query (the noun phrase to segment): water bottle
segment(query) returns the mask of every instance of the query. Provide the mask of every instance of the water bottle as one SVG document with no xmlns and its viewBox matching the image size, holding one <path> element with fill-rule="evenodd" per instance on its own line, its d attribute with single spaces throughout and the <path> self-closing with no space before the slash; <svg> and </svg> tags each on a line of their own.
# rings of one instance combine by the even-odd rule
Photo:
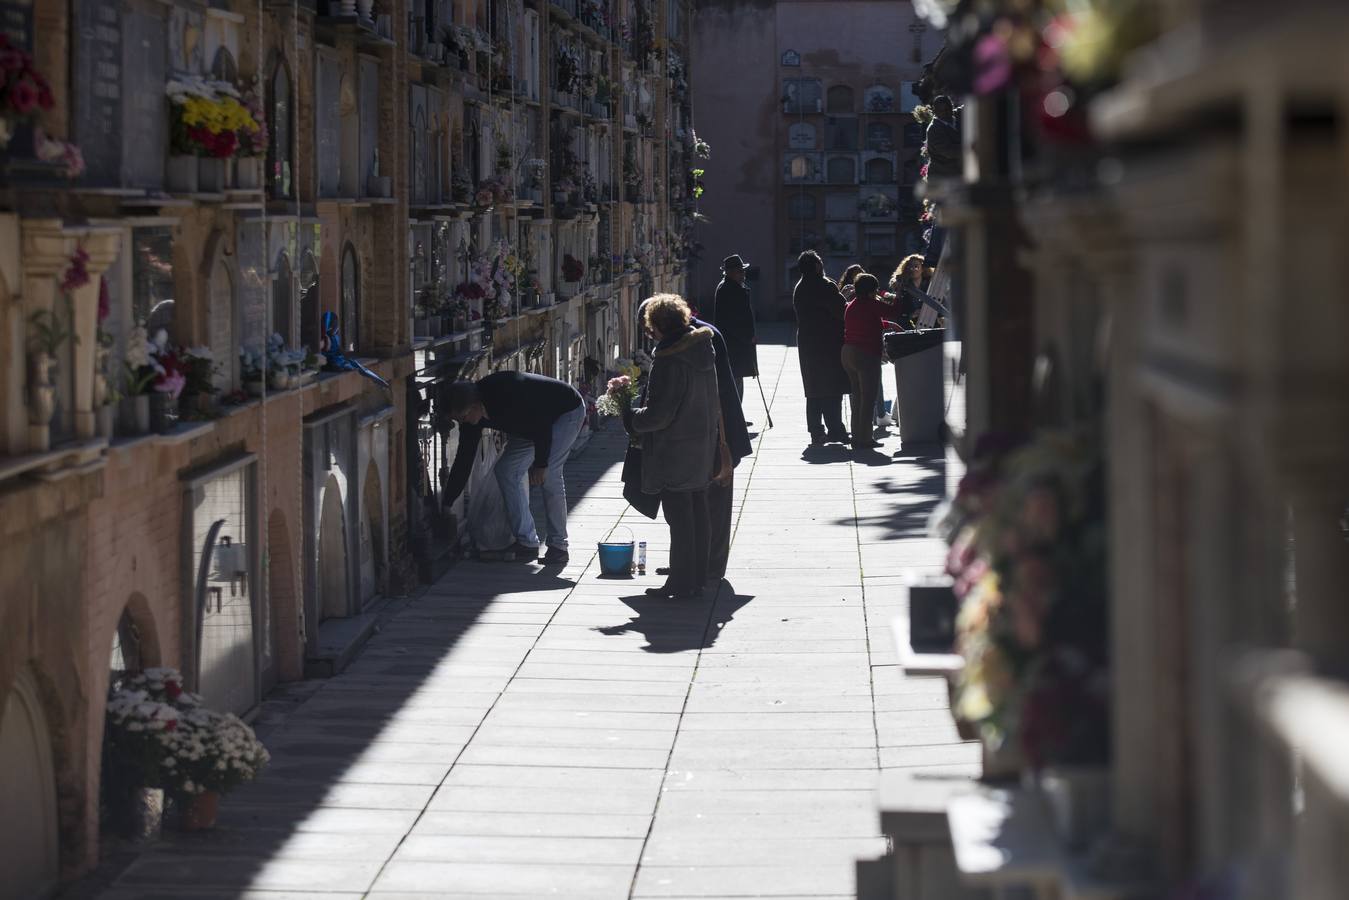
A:
<svg viewBox="0 0 1349 900">
<path fill-rule="evenodd" d="M 646 575 L 646 557 L 647 545 L 645 541 L 638 542 L 637 569 L 637 575 Z"/>
</svg>

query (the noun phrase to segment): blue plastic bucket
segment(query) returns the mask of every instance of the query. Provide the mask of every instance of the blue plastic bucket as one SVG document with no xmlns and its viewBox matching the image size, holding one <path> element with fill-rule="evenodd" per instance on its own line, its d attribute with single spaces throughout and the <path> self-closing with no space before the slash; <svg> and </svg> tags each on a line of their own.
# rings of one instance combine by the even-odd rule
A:
<svg viewBox="0 0 1349 900">
<path fill-rule="evenodd" d="M 627 576 L 631 574 L 634 558 L 635 540 L 631 539 L 626 542 L 598 542 L 598 553 L 601 571 L 601 575 L 614 576 Z"/>
</svg>

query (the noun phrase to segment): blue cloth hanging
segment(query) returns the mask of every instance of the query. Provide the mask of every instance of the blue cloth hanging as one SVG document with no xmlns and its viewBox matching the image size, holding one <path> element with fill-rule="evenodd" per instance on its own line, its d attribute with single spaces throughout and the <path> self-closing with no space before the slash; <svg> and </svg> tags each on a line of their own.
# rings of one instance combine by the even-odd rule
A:
<svg viewBox="0 0 1349 900">
<path fill-rule="evenodd" d="M 343 352 L 337 317 L 333 311 L 324 311 L 322 318 L 322 323 L 325 336 L 326 346 L 324 353 L 326 360 L 326 369 L 334 371 L 358 371 L 365 377 L 372 380 L 385 389 L 391 391 L 389 383 L 356 360 L 348 357 Z"/>
</svg>

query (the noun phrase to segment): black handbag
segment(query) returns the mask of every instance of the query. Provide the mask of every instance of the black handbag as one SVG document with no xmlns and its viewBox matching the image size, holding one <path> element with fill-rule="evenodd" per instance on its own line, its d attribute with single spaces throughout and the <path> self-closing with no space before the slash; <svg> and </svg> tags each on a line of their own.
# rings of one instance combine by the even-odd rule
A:
<svg viewBox="0 0 1349 900">
<path fill-rule="evenodd" d="M 623 496 L 634 509 L 648 518 L 656 519 L 660 506 L 659 494 L 650 494 L 642 492 L 642 448 L 629 444 L 623 464 L 621 478 L 623 485 Z"/>
</svg>

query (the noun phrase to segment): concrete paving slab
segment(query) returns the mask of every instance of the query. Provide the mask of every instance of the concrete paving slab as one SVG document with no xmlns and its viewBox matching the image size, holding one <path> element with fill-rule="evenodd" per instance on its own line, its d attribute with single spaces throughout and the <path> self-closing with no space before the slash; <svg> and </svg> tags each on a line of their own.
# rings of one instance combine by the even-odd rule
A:
<svg viewBox="0 0 1349 900">
<path fill-rule="evenodd" d="M 904 613 L 902 586 L 941 571 L 946 549 L 926 533 L 926 519 L 955 474 L 940 457 L 895 455 L 899 440 L 887 437 L 884 453 L 858 460 L 845 450 L 807 451 L 796 352 L 789 345 L 762 345 L 763 383 L 779 427 L 757 434 L 754 452 L 736 472 L 734 540 L 727 581 L 695 602 L 653 600 L 642 593 L 668 558 L 668 529 L 629 510 L 618 477 L 625 438 L 616 431 L 601 432 L 567 469 L 574 557 L 560 572 L 529 565 L 461 563 L 421 595 L 397 607 L 346 671 L 315 690 L 289 688 L 258 720 L 275 762 L 263 779 L 226 799 L 217 832 L 189 842 L 174 838 L 144 856 L 104 896 L 104 900 L 330 900 L 363 896 L 371 900 L 493 900 L 776 897 L 780 900 L 840 900 L 854 897 L 854 861 L 883 854 L 873 789 L 885 767 L 966 774 L 978 767 L 977 748 L 955 739 L 944 680 L 904 677 L 890 643 L 890 619 Z M 601 579 L 593 546 L 622 524 L 648 543 L 649 575 Z M 757 396 L 749 416 L 762 417 Z"/>
</svg>

